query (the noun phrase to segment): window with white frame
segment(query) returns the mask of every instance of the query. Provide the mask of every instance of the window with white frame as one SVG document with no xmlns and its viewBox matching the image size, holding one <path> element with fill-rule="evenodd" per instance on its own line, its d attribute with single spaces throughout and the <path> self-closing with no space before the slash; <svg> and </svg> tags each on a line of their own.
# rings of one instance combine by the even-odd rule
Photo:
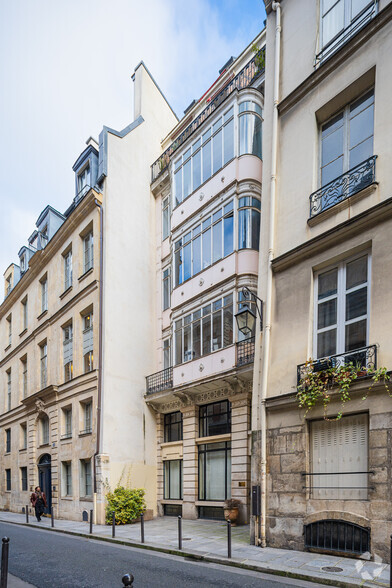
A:
<svg viewBox="0 0 392 588">
<path fill-rule="evenodd" d="M 260 106 L 253 101 L 245 101 L 239 104 L 239 155 L 250 154 L 262 158 L 262 110 Z"/>
<path fill-rule="evenodd" d="M 64 256 L 64 290 L 66 290 L 72 286 L 72 250 L 69 250 Z"/>
<path fill-rule="evenodd" d="M 43 415 L 40 420 L 41 430 L 41 445 L 45 445 L 49 444 L 49 419 L 47 415 Z"/>
<path fill-rule="evenodd" d="M 67 382 L 72 379 L 73 375 L 73 328 L 71 323 L 63 328 L 63 354 L 64 376 L 64 381 Z"/>
<path fill-rule="evenodd" d="M 47 385 L 47 344 L 46 342 L 40 345 L 40 372 L 41 388 L 45 388 Z"/>
<path fill-rule="evenodd" d="M 63 431 L 62 438 L 64 439 L 68 439 L 72 437 L 72 407 L 69 406 L 62 409 L 63 417 Z"/>
<path fill-rule="evenodd" d="M 28 490 L 28 486 L 27 467 L 25 466 L 20 468 L 21 482 L 21 491 L 26 491 Z"/>
<path fill-rule="evenodd" d="M 48 310 L 48 281 L 46 276 L 40 280 L 41 287 L 41 312 L 44 312 Z"/>
<path fill-rule="evenodd" d="M 183 237 L 175 242 L 174 247 L 174 285 L 177 286 L 224 257 L 231 254 L 234 250 L 234 201 L 231 200 L 188 231 Z"/>
<path fill-rule="evenodd" d="M 183 484 L 182 469 L 182 460 L 169 460 L 164 462 L 164 499 L 182 499 L 182 488 Z"/>
<path fill-rule="evenodd" d="M 374 16 L 377 5 L 377 0 L 321 0 L 321 25 L 322 31 L 321 46 L 325 48 L 330 45 L 330 51 L 328 55 L 340 47 L 342 43 L 346 40 Z"/>
<path fill-rule="evenodd" d="M 27 329 L 28 325 L 28 302 L 27 295 L 21 303 L 22 307 L 22 321 L 23 331 Z"/>
<path fill-rule="evenodd" d="M 170 305 L 171 285 L 170 266 L 163 271 L 163 310 L 169 309 Z"/>
<path fill-rule="evenodd" d="M 82 411 L 83 425 L 82 423 L 83 428 L 81 432 L 81 434 L 88 434 L 92 432 L 92 400 L 82 403 Z"/>
<path fill-rule="evenodd" d="M 196 139 L 183 155 L 174 161 L 174 206 L 178 205 L 203 183 L 218 171 L 234 157 L 235 153 L 234 128 L 234 107 L 232 106 Z"/>
<path fill-rule="evenodd" d="M 86 194 L 90 186 L 90 167 L 88 164 L 78 175 L 78 196 L 80 197 Z"/>
<path fill-rule="evenodd" d="M 25 272 L 27 268 L 26 259 L 26 255 L 25 253 L 21 256 L 20 261 L 20 267 L 21 273 L 23 273 Z"/>
<path fill-rule="evenodd" d="M 91 231 L 84 237 L 83 241 L 84 263 L 84 273 L 91 269 L 93 266 L 93 232 Z"/>
<path fill-rule="evenodd" d="M 162 240 L 164 240 L 169 236 L 170 232 L 170 197 L 168 196 L 162 200 Z"/>
<path fill-rule="evenodd" d="M 27 449 L 27 423 L 22 423 L 20 426 L 20 449 L 23 450 Z"/>
<path fill-rule="evenodd" d="M 321 186 L 325 186 L 338 177 L 362 163 L 373 155 L 374 111 L 374 90 L 372 89 L 361 97 L 345 107 L 342 111 L 335 115 L 321 127 L 321 153 L 320 170 Z"/>
<path fill-rule="evenodd" d="M 93 370 L 93 313 L 91 312 L 83 317 L 83 351 L 84 371 L 85 373 L 89 372 Z"/>
<path fill-rule="evenodd" d="M 21 377 L 22 383 L 22 397 L 24 400 L 27 396 L 28 386 L 28 377 L 27 360 L 27 356 L 26 356 L 22 358 L 21 359 L 21 365 L 22 379 Z"/>
<path fill-rule="evenodd" d="M 62 464 L 62 496 L 66 496 L 68 497 L 72 496 L 72 461 L 63 461 Z"/>
<path fill-rule="evenodd" d="M 88 497 L 92 495 L 91 464 L 91 459 L 84 459 L 80 461 L 80 497 Z"/>
<path fill-rule="evenodd" d="M 7 326 L 7 346 L 10 346 L 12 342 L 12 314 L 11 314 L 6 318 Z"/>
<path fill-rule="evenodd" d="M 171 353 L 171 338 L 168 338 L 163 341 L 163 361 L 164 369 L 170 368 L 172 364 Z"/>
<path fill-rule="evenodd" d="M 260 218 L 261 202 L 257 198 L 251 197 L 243 197 L 239 199 L 238 208 L 238 249 L 242 249 L 246 248 L 250 249 L 259 250 L 260 229 Z"/>
<path fill-rule="evenodd" d="M 310 426 L 311 454 L 311 471 L 312 497 L 316 499 L 347 499 L 354 500 L 367 499 L 368 473 L 368 414 L 363 414 L 344 416 L 338 420 L 325 420 L 311 421 Z"/>
<path fill-rule="evenodd" d="M 316 278 L 316 286 L 315 345 L 316 357 L 321 358 L 357 350 L 366 347 L 368 339 L 368 320 L 370 265 L 370 255 L 363 254 L 347 261 L 339 263 L 329 269 L 319 272 Z M 352 353 L 349 357 L 355 364 L 365 360 L 366 354 Z"/>
<path fill-rule="evenodd" d="M 180 319 L 175 321 L 175 365 L 195 359 L 232 344 L 233 342 L 233 293 L 210 303 Z"/>
</svg>

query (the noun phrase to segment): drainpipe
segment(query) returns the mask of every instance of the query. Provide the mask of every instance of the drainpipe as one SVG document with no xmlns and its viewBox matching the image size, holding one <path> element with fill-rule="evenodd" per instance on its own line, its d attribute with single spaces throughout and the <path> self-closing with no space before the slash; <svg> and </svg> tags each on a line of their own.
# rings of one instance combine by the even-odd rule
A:
<svg viewBox="0 0 392 588">
<path fill-rule="evenodd" d="M 279 1 L 272 2 L 272 8 L 276 13 L 274 81 L 274 103 L 272 125 L 271 179 L 270 184 L 270 208 L 269 231 L 268 261 L 264 337 L 264 346 L 261 389 L 261 418 L 260 422 L 261 430 L 261 515 L 260 542 L 261 547 L 266 547 L 266 503 L 267 481 L 266 476 L 267 472 L 266 463 L 267 456 L 266 445 L 267 436 L 266 425 L 266 408 L 265 404 L 267 395 L 271 328 L 273 283 L 272 262 L 274 258 L 275 226 L 276 175 L 277 169 L 278 135 L 278 114 L 279 92 L 280 54 L 281 20 L 281 6 Z"/>
<path fill-rule="evenodd" d="M 96 458 L 101 452 L 101 435 L 102 417 L 101 413 L 102 401 L 102 382 L 103 378 L 102 351 L 103 348 L 102 333 L 103 301 L 103 206 L 95 198 L 95 204 L 100 208 L 100 255 L 99 278 L 99 338 L 98 361 L 99 370 L 98 375 L 98 390 L 97 413 L 97 426 L 96 449 L 93 460 L 94 472 L 94 524 L 96 524 L 97 479 L 96 464 Z"/>
</svg>

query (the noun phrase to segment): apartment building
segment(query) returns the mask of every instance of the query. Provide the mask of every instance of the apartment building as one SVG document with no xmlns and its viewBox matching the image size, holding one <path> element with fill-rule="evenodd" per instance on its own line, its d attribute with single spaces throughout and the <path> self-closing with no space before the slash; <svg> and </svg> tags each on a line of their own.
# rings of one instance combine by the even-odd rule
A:
<svg viewBox="0 0 392 588">
<path fill-rule="evenodd" d="M 71 206 L 63 214 L 48 205 L 37 219 L 36 229 L 19 253 L 19 265 L 13 264 L 5 271 L 5 298 L 0 307 L 0 376 L 1 382 L 0 413 L 0 459 L 3 474 L 0 481 L 0 508 L 21 512 L 29 501 L 30 492 L 38 483 L 42 486 L 56 517 L 80 520 L 84 512 L 93 509 L 96 522 L 103 523 L 105 514 L 105 493 L 119 482 L 146 489 L 147 508 L 153 514 L 156 510 L 156 482 L 155 419 L 144 401 L 145 375 L 153 371 L 154 363 L 151 352 L 154 307 L 155 200 L 150 191 L 150 164 L 161 152 L 161 140 L 178 121 L 144 64 L 140 63 L 134 71 L 134 121 L 120 132 L 104 126 L 97 144 L 92 138 L 73 166 L 76 187 Z"/>
<path fill-rule="evenodd" d="M 157 499 L 159 514 L 181 515 L 185 518 L 223 518 L 223 501 L 233 497 L 241 502 L 240 515 L 243 522 L 249 521 L 250 472 L 251 468 L 250 431 L 255 325 L 259 319 L 256 301 L 261 205 L 263 100 L 264 90 L 264 67 L 249 45 L 237 59 L 232 58 L 223 66 L 216 81 L 198 101 L 194 100 L 162 143 L 163 154 L 152 164 L 151 192 L 155 200 L 155 223 L 156 247 L 154 266 L 156 282 L 153 351 L 154 366 L 146 380 L 146 403 L 156 414 Z M 262 31 L 254 41 L 258 49 L 264 53 L 265 35 Z M 237 314 L 242 318 L 246 315 L 242 332 L 237 329 Z"/>
<path fill-rule="evenodd" d="M 259 365 L 255 366 L 254 394 L 259 414 L 252 424 L 253 434 L 260 439 L 257 449 L 260 473 L 254 479 L 261 482 L 261 518 L 255 522 L 256 538 L 261 545 L 388 558 L 389 538 L 392 531 L 391 468 L 392 401 L 382 381 L 374 383 L 370 374 L 379 367 L 392 368 L 390 271 L 392 266 L 391 221 L 392 201 L 391 141 L 392 115 L 391 106 L 392 3 L 388 1 L 312 0 L 271 2 L 265 1 L 267 12 L 267 42 L 263 174 L 263 200 L 258 293 L 264 302 L 265 319 Z M 342 407 L 334 386 L 329 387 L 330 400 L 327 404 L 327 419 L 320 403 L 307 412 L 299 407 L 295 391 L 307 375 L 350 364 L 358 366 L 358 375 L 349 388 L 350 400 Z"/>
</svg>

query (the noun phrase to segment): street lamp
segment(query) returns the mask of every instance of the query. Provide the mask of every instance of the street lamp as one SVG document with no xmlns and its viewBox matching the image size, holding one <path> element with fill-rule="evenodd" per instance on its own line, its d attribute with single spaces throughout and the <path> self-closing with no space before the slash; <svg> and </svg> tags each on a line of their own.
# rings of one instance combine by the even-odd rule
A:
<svg viewBox="0 0 392 588">
<path fill-rule="evenodd" d="M 256 314 L 245 304 L 242 307 L 235 316 L 237 323 L 239 331 L 243 333 L 246 337 L 250 335 L 254 330 L 255 323 L 257 318 Z M 263 305 L 262 300 L 258 297 L 245 286 L 242 290 L 243 297 L 246 300 L 251 298 L 255 304 L 257 312 L 260 318 L 260 332 L 263 328 Z"/>
</svg>

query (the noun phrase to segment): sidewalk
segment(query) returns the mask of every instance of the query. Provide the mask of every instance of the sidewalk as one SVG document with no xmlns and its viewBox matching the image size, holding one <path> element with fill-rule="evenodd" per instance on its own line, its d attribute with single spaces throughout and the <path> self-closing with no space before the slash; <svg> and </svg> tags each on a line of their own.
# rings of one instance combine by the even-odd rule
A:
<svg viewBox="0 0 392 588">
<path fill-rule="evenodd" d="M 117 542 L 135 547 L 158 550 L 163 552 L 192 557 L 202 560 L 285 576 L 315 581 L 332 586 L 348 588 L 356 586 L 373 587 L 389 587 L 389 564 L 304 552 L 270 548 L 261 548 L 249 545 L 249 526 L 232 527 L 232 559 L 227 559 L 227 527 L 224 522 L 203 520 L 182 520 L 183 550 L 178 551 L 178 522 L 176 517 L 161 517 L 145 523 L 145 545 L 140 544 L 140 523 L 115 527 L 116 538 L 112 539 L 110 526 L 94 525 L 93 536 L 89 535 L 89 524 L 85 522 L 78 522 L 66 520 L 55 520 L 55 528 L 51 530 L 51 519 L 45 518 L 38 524 L 32 516 L 28 526 L 40 528 L 97 539 Z M 25 515 L 0 511 L 0 521 L 25 525 Z M 335 571 L 325 570 L 326 567 L 335 568 Z"/>
</svg>

